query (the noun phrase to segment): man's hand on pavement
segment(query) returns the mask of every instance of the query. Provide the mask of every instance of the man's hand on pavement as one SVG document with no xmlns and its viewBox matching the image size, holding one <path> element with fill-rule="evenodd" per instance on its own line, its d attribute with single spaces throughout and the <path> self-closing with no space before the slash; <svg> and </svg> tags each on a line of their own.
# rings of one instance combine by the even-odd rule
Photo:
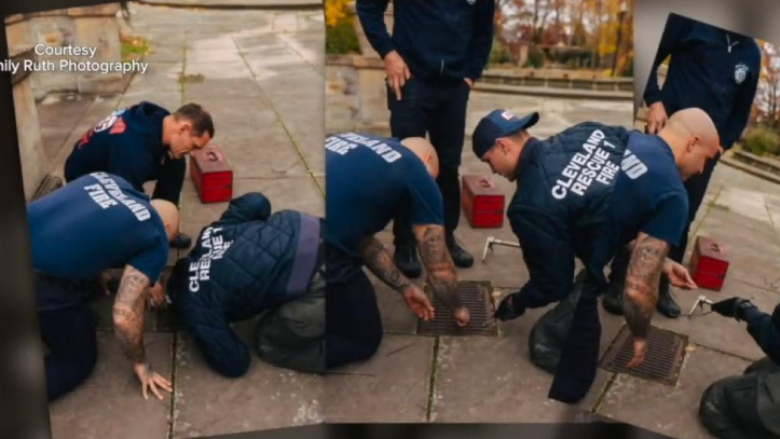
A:
<svg viewBox="0 0 780 439">
<path fill-rule="evenodd" d="M 163 396 L 158 389 L 159 388 L 170 393 L 172 392 L 172 386 L 169 381 L 154 371 L 148 363 L 137 363 L 133 365 L 134 371 L 140 382 L 144 399 L 148 399 L 148 389 L 150 389 L 158 399 L 162 400 Z"/>
<path fill-rule="evenodd" d="M 471 89 L 472 89 L 475 83 L 474 80 L 473 80 L 469 78 L 464 78 L 464 80 L 469 87 Z"/>
<path fill-rule="evenodd" d="M 401 89 L 410 78 L 411 77 L 411 73 L 407 65 L 401 56 L 394 50 L 386 54 L 384 59 L 387 81 L 390 88 L 396 95 L 396 99 L 400 101 L 402 98 Z"/>
</svg>

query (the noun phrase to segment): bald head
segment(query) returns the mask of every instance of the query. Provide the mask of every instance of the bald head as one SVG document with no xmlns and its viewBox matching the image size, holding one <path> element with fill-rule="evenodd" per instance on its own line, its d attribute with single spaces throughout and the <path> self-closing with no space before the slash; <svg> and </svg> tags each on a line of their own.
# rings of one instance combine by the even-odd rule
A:
<svg viewBox="0 0 780 439">
<path fill-rule="evenodd" d="M 413 152 L 425 165 L 429 173 L 435 178 L 438 176 L 439 168 L 438 156 L 436 151 L 432 144 L 425 139 L 420 137 L 412 137 L 401 140 L 401 144 L 405 147 Z"/>
<path fill-rule="evenodd" d="M 169 241 L 173 240 L 177 236 L 179 227 L 179 211 L 176 205 L 167 200 L 159 199 L 154 199 L 150 203 L 162 220 L 164 224 Z"/>
<path fill-rule="evenodd" d="M 665 126 L 658 135 L 665 140 L 671 148 L 682 176 L 686 179 L 695 174 L 701 173 L 703 169 L 707 159 L 711 159 L 723 151 L 717 129 L 708 114 L 699 108 L 688 108 L 675 113 L 670 117 Z"/>
<path fill-rule="evenodd" d="M 698 108 L 688 108 L 674 113 L 669 119 L 665 127 L 661 133 L 662 137 L 664 131 L 668 131 L 674 135 L 683 138 L 688 138 L 693 136 L 697 136 L 703 144 L 712 146 L 714 144 L 720 147 L 720 142 L 719 135 L 713 121 L 706 112 Z"/>
</svg>

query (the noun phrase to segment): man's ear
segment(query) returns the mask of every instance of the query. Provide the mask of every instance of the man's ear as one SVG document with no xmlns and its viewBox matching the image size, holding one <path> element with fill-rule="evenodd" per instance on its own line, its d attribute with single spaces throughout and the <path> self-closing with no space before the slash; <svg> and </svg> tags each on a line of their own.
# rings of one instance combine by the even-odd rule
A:
<svg viewBox="0 0 780 439">
<path fill-rule="evenodd" d="M 689 138 L 688 144 L 686 148 L 687 153 L 693 152 L 694 147 L 695 148 L 696 144 L 700 142 L 700 137 L 696 135 L 694 135 Z"/>
</svg>

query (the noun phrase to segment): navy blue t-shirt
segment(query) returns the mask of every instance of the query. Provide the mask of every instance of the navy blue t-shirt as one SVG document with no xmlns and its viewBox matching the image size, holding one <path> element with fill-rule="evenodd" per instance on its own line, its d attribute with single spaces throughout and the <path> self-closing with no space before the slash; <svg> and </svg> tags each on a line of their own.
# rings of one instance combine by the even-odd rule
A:
<svg viewBox="0 0 780 439">
<path fill-rule="evenodd" d="M 133 189 L 129 183 L 119 177 L 103 173 L 94 173 L 75 180 L 46 196 L 31 203 L 27 210 L 32 249 L 33 268 L 51 277 L 77 281 L 90 280 L 106 269 L 120 268 L 128 264 L 145 274 L 153 284 L 159 279 L 168 259 L 169 245 L 163 222 L 151 205 L 146 195 Z M 45 306 L 47 301 L 57 301 L 58 298 L 39 297 L 39 306 Z"/>
<path fill-rule="evenodd" d="M 74 147 L 65 164 L 65 180 L 70 181 L 93 172 L 104 172 L 121 177 L 132 185 L 136 190 L 142 191 L 145 182 L 159 179 L 160 166 L 168 150 L 162 141 L 164 118 L 170 114 L 167 110 L 149 102 L 142 102 L 135 105 L 115 111 L 99 122 L 81 137 Z"/>
<path fill-rule="evenodd" d="M 671 150 L 664 140 L 657 136 L 635 132 L 630 134 L 628 145 L 621 164 L 621 171 L 618 175 L 612 201 L 613 216 L 619 236 L 619 244 L 624 245 L 637 237 L 639 232 L 643 232 L 658 239 L 664 240 L 672 246 L 678 245 L 683 235 L 688 215 L 688 197 Z"/>
<path fill-rule="evenodd" d="M 350 257 L 357 258 L 357 247 L 361 240 L 384 229 L 397 214 L 404 209 L 408 211 L 412 225 L 432 224 L 443 225 L 443 203 L 441 194 L 435 181 L 427 171 L 422 161 L 411 151 L 393 139 L 347 133 L 330 137 L 325 140 L 327 178 L 326 182 L 327 238 L 329 244 L 335 246 Z"/>
</svg>

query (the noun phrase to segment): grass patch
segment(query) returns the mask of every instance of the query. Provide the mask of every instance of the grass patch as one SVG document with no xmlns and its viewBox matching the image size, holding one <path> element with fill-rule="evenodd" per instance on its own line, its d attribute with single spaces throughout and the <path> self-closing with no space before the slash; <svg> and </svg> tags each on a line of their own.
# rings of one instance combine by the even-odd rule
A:
<svg viewBox="0 0 780 439">
<path fill-rule="evenodd" d="M 205 80 L 205 76 L 201 74 L 194 74 L 190 75 L 180 74 L 178 81 L 181 84 L 186 84 L 203 83 Z"/>
<path fill-rule="evenodd" d="M 151 48 L 148 41 L 144 38 L 138 37 L 120 36 L 121 48 L 121 56 L 123 61 L 129 61 L 142 59 L 150 52 Z"/>
<path fill-rule="evenodd" d="M 331 54 L 340 55 L 354 53 L 360 53 L 360 47 L 357 35 L 351 19 L 346 19 L 332 27 L 326 27 L 326 53 Z"/>
</svg>

